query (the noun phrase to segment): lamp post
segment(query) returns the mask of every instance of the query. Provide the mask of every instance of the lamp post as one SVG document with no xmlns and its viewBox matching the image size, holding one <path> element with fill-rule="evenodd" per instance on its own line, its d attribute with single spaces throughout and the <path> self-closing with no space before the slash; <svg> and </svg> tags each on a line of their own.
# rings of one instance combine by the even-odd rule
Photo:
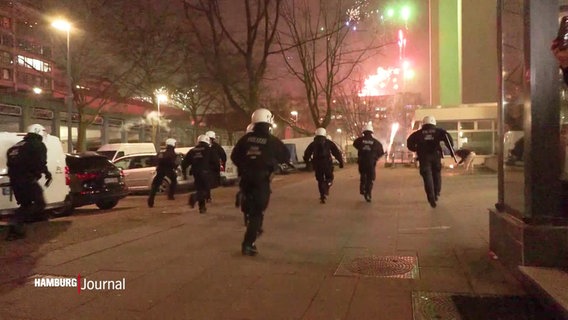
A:
<svg viewBox="0 0 568 320">
<path fill-rule="evenodd" d="M 298 111 L 291 111 L 290 113 L 294 118 L 293 120 L 295 124 L 297 123 L 298 119 Z"/>
<path fill-rule="evenodd" d="M 68 90 L 66 98 L 67 112 L 67 132 L 68 153 L 73 153 L 72 132 L 72 116 L 73 96 L 72 87 L 71 68 L 71 64 L 70 39 L 70 35 L 71 25 L 68 21 L 62 20 L 56 20 L 52 22 L 52 26 L 57 29 L 66 32 L 67 58 L 66 72 L 67 74 L 67 90 Z"/>
<path fill-rule="evenodd" d="M 155 95 L 156 95 L 157 106 L 158 110 L 158 124 L 156 134 L 156 147 L 159 151 L 160 143 L 161 145 L 160 137 L 161 117 L 161 111 L 160 109 L 161 105 L 161 101 L 166 102 L 168 101 L 168 97 L 164 90 L 161 89 L 156 91 Z"/>
<path fill-rule="evenodd" d="M 339 137 L 339 142 L 341 150 L 344 151 L 343 140 L 342 130 L 341 128 L 337 128 L 336 132 L 338 133 Z"/>
</svg>

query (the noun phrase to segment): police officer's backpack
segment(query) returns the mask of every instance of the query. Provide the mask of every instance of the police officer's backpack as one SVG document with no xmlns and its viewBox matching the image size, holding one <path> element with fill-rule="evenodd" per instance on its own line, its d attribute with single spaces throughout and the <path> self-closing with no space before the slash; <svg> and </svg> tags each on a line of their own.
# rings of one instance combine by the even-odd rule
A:
<svg viewBox="0 0 568 320">
<path fill-rule="evenodd" d="M 28 153 L 24 150 L 26 143 L 25 139 L 17 143 L 11 147 L 7 151 L 7 166 L 9 169 L 9 173 L 20 173 L 21 170 L 26 171 L 30 169 L 25 167 L 29 164 L 32 159 L 29 159 Z"/>
<path fill-rule="evenodd" d="M 325 140 L 320 143 L 318 142 L 317 141 L 314 149 L 314 153 L 313 158 L 318 160 L 329 159 L 331 158 L 331 153 L 329 143 Z"/>
</svg>

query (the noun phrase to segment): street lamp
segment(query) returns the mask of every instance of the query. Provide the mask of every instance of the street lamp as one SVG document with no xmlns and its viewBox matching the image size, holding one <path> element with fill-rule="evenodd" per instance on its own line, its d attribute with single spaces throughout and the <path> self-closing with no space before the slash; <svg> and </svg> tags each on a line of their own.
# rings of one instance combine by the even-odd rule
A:
<svg viewBox="0 0 568 320">
<path fill-rule="evenodd" d="M 158 113 L 158 124 L 156 134 L 156 144 L 158 149 L 161 143 L 160 138 L 161 116 L 161 109 L 160 111 L 161 102 L 163 102 L 167 103 L 168 99 L 167 92 L 163 89 L 157 89 L 155 93 L 157 103 Z"/>
<path fill-rule="evenodd" d="M 67 76 L 67 88 L 68 90 L 66 98 L 67 112 L 67 132 L 68 153 L 73 153 L 72 138 L 72 116 L 73 98 L 72 85 L 71 70 L 70 35 L 71 25 L 68 21 L 64 20 L 56 20 L 52 22 L 52 27 L 62 31 L 66 31 L 67 57 L 67 64 L 66 68 Z"/>
<path fill-rule="evenodd" d="M 298 120 L 298 115 L 299 115 L 298 111 L 294 111 L 296 110 L 290 112 L 291 116 L 295 117 L 294 118 L 293 120 L 296 124 Z"/>
</svg>

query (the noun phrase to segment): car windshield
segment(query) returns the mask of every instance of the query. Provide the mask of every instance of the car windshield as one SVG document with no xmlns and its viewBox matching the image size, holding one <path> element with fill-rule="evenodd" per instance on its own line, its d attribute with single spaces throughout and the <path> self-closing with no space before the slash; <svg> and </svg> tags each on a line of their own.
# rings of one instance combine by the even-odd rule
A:
<svg viewBox="0 0 568 320">
<path fill-rule="evenodd" d="M 97 153 L 106 157 L 107 159 L 112 160 L 116 153 L 116 151 L 97 151 Z"/>
</svg>

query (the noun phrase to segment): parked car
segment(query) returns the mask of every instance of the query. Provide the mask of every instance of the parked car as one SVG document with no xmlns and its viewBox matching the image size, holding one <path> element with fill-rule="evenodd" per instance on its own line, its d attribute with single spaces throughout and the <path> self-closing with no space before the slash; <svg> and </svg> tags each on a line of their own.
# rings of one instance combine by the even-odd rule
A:
<svg viewBox="0 0 568 320">
<path fill-rule="evenodd" d="M 112 163 L 121 169 L 124 175 L 125 182 L 131 192 L 146 192 L 150 191 L 152 182 L 156 173 L 156 168 L 158 161 L 156 153 L 139 153 L 125 156 L 117 159 Z M 184 181 L 180 166 L 178 167 L 177 178 L 178 184 L 178 188 L 190 188 L 193 184 L 193 177 L 189 175 L 187 180 Z M 162 193 L 168 190 L 171 182 L 167 176 L 160 186 L 158 192 Z M 182 154 L 178 152 L 179 162 L 181 164 Z"/>
<path fill-rule="evenodd" d="M 156 153 L 156 146 L 152 143 L 148 143 L 143 142 L 139 143 L 117 143 L 107 144 L 103 145 L 97 149 L 97 153 L 106 156 L 110 161 L 114 161 L 119 158 L 128 155 L 142 153 Z"/>
<path fill-rule="evenodd" d="M 95 152 L 87 152 L 80 154 L 68 154 L 66 158 L 67 168 L 66 166 L 67 182 L 70 188 L 69 197 L 73 208 L 94 204 L 101 209 L 110 209 L 116 206 L 119 200 L 127 196 L 129 192 L 123 174 L 120 169 L 107 159 L 106 157 Z"/>
</svg>

